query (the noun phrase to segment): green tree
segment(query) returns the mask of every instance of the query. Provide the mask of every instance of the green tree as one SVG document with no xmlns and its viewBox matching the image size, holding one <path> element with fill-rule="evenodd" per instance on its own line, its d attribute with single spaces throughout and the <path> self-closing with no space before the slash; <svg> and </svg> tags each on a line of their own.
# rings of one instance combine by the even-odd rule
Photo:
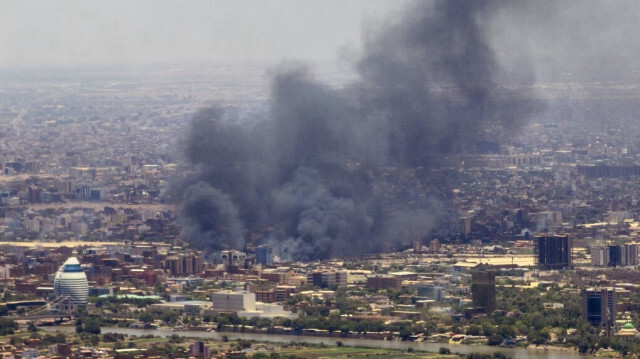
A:
<svg viewBox="0 0 640 359">
<path fill-rule="evenodd" d="M 100 327 L 101 323 L 100 319 L 94 318 L 91 318 L 87 319 L 84 325 L 84 331 L 90 334 L 99 334 L 102 332 L 101 331 Z"/>
<path fill-rule="evenodd" d="M 473 324 L 469 326 L 469 327 L 467 330 L 467 334 L 477 336 L 481 334 L 482 330 L 482 329 L 479 325 Z"/>
<path fill-rule="evenodd" d="M 8 335 L 12 334 L 18 329 L 18 325 L 14 320 L 6 318 L 0 318 L 0 335 Z"/>
<path fill-rule="evenodd" d="M 153 314 L 147 311 L 144 312 L 138 316 L 138 319 L 144 323 L 148 324 L 149 323 L 153 322 L 154 318 L 155 318 Z"/>
</svg>

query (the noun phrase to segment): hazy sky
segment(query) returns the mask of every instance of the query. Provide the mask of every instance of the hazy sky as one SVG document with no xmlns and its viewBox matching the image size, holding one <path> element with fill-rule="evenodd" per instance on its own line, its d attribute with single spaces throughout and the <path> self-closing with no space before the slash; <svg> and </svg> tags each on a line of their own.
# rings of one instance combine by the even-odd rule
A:
<svg viewBox="0 0 640 359">
<path fill-rule="evenodd" d="M 360 47 L 363 25 L 392 14 L 403 6 L 401 1 L 361 0 L 254 0 L 192 1 L 151 0 L 143 1 L 120 0 L 96 1 L 73 0 L 37 1 L 9 0 L 3 1 L 0 13 L 0 67 L 29 66 L 158 63 L 204 62 L 261 62 L 274 63 L 284 59 L 311 61 L 334 61 L 340 56 Z"/>
</svg>

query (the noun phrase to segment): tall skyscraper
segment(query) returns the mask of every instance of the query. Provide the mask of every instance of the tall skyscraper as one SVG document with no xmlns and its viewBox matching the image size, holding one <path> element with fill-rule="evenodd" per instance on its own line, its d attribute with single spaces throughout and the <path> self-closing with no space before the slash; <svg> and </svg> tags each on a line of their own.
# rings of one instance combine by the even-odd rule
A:
<svg viewBox="0 0 640 359">
<path fill-rule="evenodd" d="M 625 244 L 621 246 L 621 259 L 622 265 L 638 265 L 638 244 Z"/>
<path fill-rule="evenodd" d="M 609 246 L 609 259 L 608 266 L 616 267 L 622 265 L 622 253 L 621 246 L 619 245 L 611 245 L 613 246 Z"/>
<path fill-rule="evenodd" d="M 609 251 L 607 247 L 599 246 L 597 247 L 592 247 L 591 250 L 591 262 L 592 266 L 604 266 L 608 265 L 609 261 Z"/>
<path fill-rule="evenodd" d="M 572 267 L 572 241 L 566 234 L 550 235 L 542 234 L 534 237 L 534 252 L 536 265 L 542 269 L 548 270 L 567 269 Z"/>
<path fill-rule="evenodd" d="M 581 294 L 582 302 L 582 316 L 594 326 L 605 326 L 609 328 L 615 323 L 616 311 L 616 298 L 614 288 L 593 288 L 582 290 Z"/>
<path fill-rule="evenodd" d="M 484 308 L 485 313 L 489 314 L 492 313 L 495 308 L 496 299 L 495 290 L 495 272 L 491 270 L 478 270 L 472 273 L 472 281 L 471 285 L 472 299 L 474 307 L 479 307 Z"/>
<path fill-rule="evenodd" d="M 255 251 L 256 263 L 264 265 L 269 265 L 273 264 L 273 250 L 270 246 L 264 245 L 262 245 L 257 247 Z"/>
<path fill-rule="evenodd" d="M 439 253 L 441 245 L 439 240 L 437 239 L 433 239 L 430 243 L 430 249 L 432 253 Z"/>
<path fill-rule="evenodd" d="M 57 297 L 63 296 L 68 297 L 68 300 L 62 302 L 60 309 L 73 311 L 79 308 L 87 305 L 89 288 L 87 278 L 85 273 L 76 257 L 70 257 L 59 269 L 54 278 L 54 292 Z"/>
</svg>

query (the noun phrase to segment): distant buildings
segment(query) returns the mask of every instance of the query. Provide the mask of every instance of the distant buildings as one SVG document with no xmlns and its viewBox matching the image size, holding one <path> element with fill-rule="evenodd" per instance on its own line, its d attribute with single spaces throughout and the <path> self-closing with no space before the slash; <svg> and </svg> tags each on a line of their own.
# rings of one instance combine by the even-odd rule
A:
<svg viewBox="0 0 640 359">
<path fill-rule="evenodd" d="M 366 286 L 367 288 L 386 289 L 402 289 L 402 278 L 400 277 L 389 275 L 377 275 L 373 276 L 367 277 Z"/>
<path fill-rule="evenodd" d="M 250 318 L 257 317 L 270 318 L 279 317 L 295 319 L 297 315 L 285 310 L 281 305 L 266 303 L 256 302 L 256 294 L 247 292 L 220 291 L 212 293 L 213 309 L 215 312 L 230 313 L 236 313 L 239 317 Z"/>
<path fill-rule="evenodd" d="M 82 307 L 87 307 L 89 287 L 86 275 L 76 257 L 70 257 L 60 267 L 54 278 L 54 292 L 57 297 L 64 296 L 68 297 L 68 300 L 62 302 L 60 309 L 73 311 Z"/>
<path fill-rule="evenodd" d="M 638 244 L 625 244 L 623 245 L 597 246 L 591 248 L 591 264 L 594 266 L 610 266 L 614 267 L 619 266 L 623 266 L 638 265 Z"/>
<path fill-rule="evenodd" d="M 231 271 L 244 267 L 245 259 L 247 258 L 246 253 L 240 251 L 234 250 L 222 250 L 220 256 L 221 256 L 221 260 L 226 270 Z"/>
<path fill-rule="evenodd" d="M 535 262 L 538 267 L 545 270 L 554 270 L 571 268 L 572 264 L 572 241 L 567 234 L 551 235 L 542 234 L 534 237 L 534 248 Z"/>
<path fill-rule="evenodd" d="M 491 270 L 478 270 L 472 273 L 472 280 L 471 284 L 472 300 L 474 307 L 483 308 L 485 313 L 489 314 L 493 312 L 495 308 L 496 299 L 495 284 L 495 272 Z"/>
<path fill-rule="evenodd" d="M 582 305 L 582 316 L 594 326 L 603 326 L 610 327 L 615 323 L 616 309 L 616 297 L 614 288 L 593 288 L 591 289 L 583 289 L 581 293 Z"/>
<path fill-rule="evenodd" d="M 175 276 L 184 275 L 188 275 L 197 274 L 201 272 L 203 267 L 203 259 L 201 254 L 197 253 L 192 253 L 188 254 L 177 254 L 169 256 L 164 260 L 164 268 L 168 270 L 170 274 Z"/>
<path fill-rule="evenodd" d="M 296 286 L 279 286 L 269 290 L 259 290 L 255 291 L 256 301 L 266 303 L 282 302 L 287 300 L 291 297 L 292 293 L 296 292 L 297 288 Z"/>
<path fill-rule="evenodd" d="M 334 287 L 342 287 L 347 285 L 347 272 L 341 271 L 322 271 L 320 272 L 316 271 L 307 274 L 307 283 L 319 287 L 323 288 Z"/>
</svg>

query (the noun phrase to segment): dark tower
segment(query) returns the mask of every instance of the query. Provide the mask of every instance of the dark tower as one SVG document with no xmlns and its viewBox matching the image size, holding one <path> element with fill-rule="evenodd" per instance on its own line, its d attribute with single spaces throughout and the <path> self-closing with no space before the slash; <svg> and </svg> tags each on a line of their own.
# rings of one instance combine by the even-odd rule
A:
<svg viewBox="0 0 640 359">
<path fill-rule="evenodd" d="M 495 308 L 496 299 L 495 290 L 495 272 L 491 270 L 479 270 L 472 273 L 472 284 L 471 282 L 472 299 L 474 307 L 480 307 L 484 308 L 485 313 L 489 314 L 492 313 Z"/>
<path fill-rule="evenodd" d="M 614 323 L 616 314 L 616 300 L 614 288 L 598 288 L 596 289 L 586 289 L 581 291 L 582 303 L 582 316 L 594 326 L 604 326 L 608 332 Z"/>
<path fill-rule="evenodd" d="M 569 269 L 572 265 L 572 258 L 571 254 L 572 250 L 572 241 L 566 234 L 552 235 L 541 234 L 536 236 L 534 239 L 534 248 L 535 262 L 538 267 L 545 270 L 564 269 Z"/>
<path fill-rule="evenodd" d="M 616 267 L 622 265 L 622 253 L 621 246 L 619 245 L 611 245 L 613 246 L 609 246 L 609 261 L 608 266 Z"/>
</svg>

